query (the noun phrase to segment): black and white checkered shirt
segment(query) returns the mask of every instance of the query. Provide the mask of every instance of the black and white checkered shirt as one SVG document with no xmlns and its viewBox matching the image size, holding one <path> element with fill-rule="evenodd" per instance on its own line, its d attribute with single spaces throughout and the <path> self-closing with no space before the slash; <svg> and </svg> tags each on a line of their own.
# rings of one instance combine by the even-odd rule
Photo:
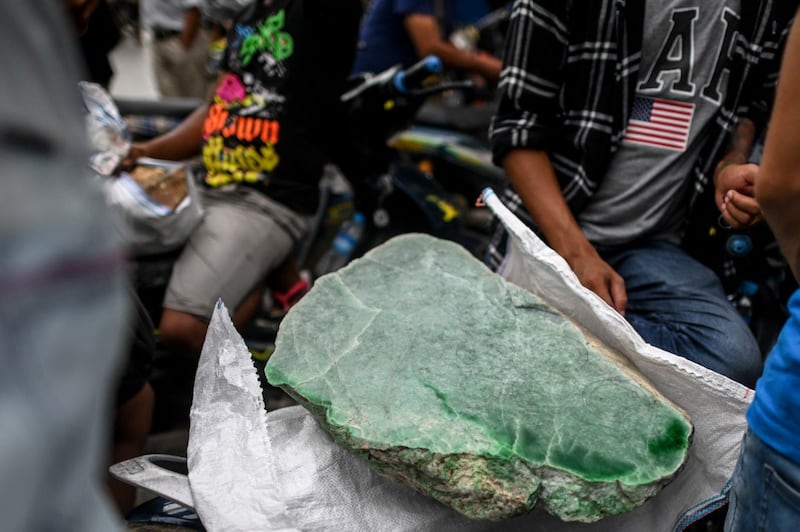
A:
<svg viewBox="0 0 800 532">
<path fill-rule="evenodd" d="M 495 163 L 500 164 L 509 151 L 519 148 L 543 150 L 548 153 L 568 205 L 575 214 L 583 208 L 600 185 L 612 155 L 620 143 L 629 117 L 639 73 L 645 0 L 516 0 L 513 5 L 499 88 L 501 99 L 490 130 Z M 728 148 L 730 135 L 740 117 L 747 116 L 760 126 L 766 123 L 780 64 L 780 53 L 798 4 L 795 0 L 744 0 L 723 100 L 692 170 L 693 187 L 690 205 L 702 205 L 695 201 L 707 187 L 716 163 Z M 491 268 L 497 269 L 505 253 L 505 231 L 497 222 L 486 259 Z M 500 195 L 505 204 L 529 226 L 536 226 L 515 191 L 510 186 Z"/>
</svg>

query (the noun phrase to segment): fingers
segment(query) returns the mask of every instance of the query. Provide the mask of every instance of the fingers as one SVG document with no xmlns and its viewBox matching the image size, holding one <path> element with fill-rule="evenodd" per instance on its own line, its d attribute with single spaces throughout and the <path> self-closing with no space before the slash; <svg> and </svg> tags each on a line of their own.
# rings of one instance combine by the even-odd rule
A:
<svg viewBox="0 0 800 532">
<path fill-rule="evenodd" d="M 612 300 L 611 306 L 617 310 L 621 315 L 625 315 L 628 299 L 623 279 L 618 274 L 613 281 L 610 288 L 610 293 Z"/>
<path fill-rule="evenodd" d="M 119 164 L 119 169 L 123 170 L 128 169 L 129 169 L 134 165 L 135 161 L 135 159 L 129 156 L 127 156 L 121 160 Z"/>
<path fill-rule="evenodd" d="M 754 185 L 758 170 L 757 164 L 734 164 L 726 166 L 721 172 L 717 180 L 717 186 L 724 191 L 732 189 L 752 196 L 754 191 Z"/>
<path fill-rule="evenodd" d="M 130 148 L 128 154 L 121 160 L 119 165 L 119 169 L 125 170 L 129 170 L 135 166 L 137 160 L 141 157 L 145 156 L 145 148 L 140 144 L 133 144 Z"/>
<path fill-rule="evenodd" d="M 724 196 L 722 200 L 721 211 L 723 217 L 732 228 L 742 228 L 754 225 L 758 223 L 762 220 L 761 211 L 757 201 L 752 197 L 742 193 L 730 189 Z"/>
<path fill-rule="evenodd" d="M 595 286 L 592 290 L 597 294 L 611 307 L 624 316 L 627 305 L 627 293 L 622 278 L 614 272 L 613 275 L 603 278 L 600 284 Z"/>
<path fill-rule="evenodd" d="M 584 286 L 596 294 L 619 313 L 624 315 L 627 305 L 627 293 L 625 288 L 624 281 L 612 268 L 605 263 L 595 263 L 596 267 L 591 270 L 587 274 L 578 276 Z"/>
<path fill-rule="evenodd" d="M 754 197 L 754 188 L 755 178 L 757 174 L 758 166 L 753 164 L 731 164 L 724 167 L 720 172 L 716 180 L 715 200 L 721 214 L 721 218 L 730 228 L 741 229 L 757 224 L 762 220 L 760 208 Z"/>
</svg>

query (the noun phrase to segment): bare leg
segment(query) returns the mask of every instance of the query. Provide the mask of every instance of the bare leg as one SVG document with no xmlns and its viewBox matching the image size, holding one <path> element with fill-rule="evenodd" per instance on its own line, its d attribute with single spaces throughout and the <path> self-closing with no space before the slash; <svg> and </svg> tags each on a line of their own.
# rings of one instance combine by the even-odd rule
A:
<svg viewBox="0 0 800 532">
<path fill-rule="evenodd" d="M 300 274 L 300 270 L 296 260 L 293 256 L 289 256 L 268 277 L 268 285 L 273 290 L 273 294 L 278 303 L 283 307 L 283 311 L 287 310 L 297 302 L 308 290 L 308 285 L 304 283 L 303 279 Z"/>
<path fill-rule="evenodd" d="M 196 359 L 200 357 L 208 326 L 206 321 L 194 315 L 164 307 L 162 314 L 159 329 L 160 340 L 170 351 Z M 241 330 L 255 314 L 259 307 L 261 299 L 262 290 L 260 286 L 253 290 L 233 312 L 232 320 L 236 329 Z"/>
<path fill-rule="evenodd" d="M 113 442 L 111 452 L 111 463 L 113 464 L 139 456 L 143 453 L 147 437 L 150 431 L 154 404 L 154 392 L 149 384 L 145 383 L 144 387 L 135 395 L 117 408 L 114 424 Z M 120 513 L 124 517 L 134 508 L 136 488 L 129 484 L 121 482 L 109 476 L 107 482 L 108 488 L 115 504 Z"/>
<path fill-rule="evenodd" d="M 160 341 L 171 351 L 195 359 L 199 358 L 207 330 L 207 322 L 191 314 L 171 309 L 163 308 L 159 329 Z"/>
<path fill-rule="evenodd" d="M 263 288 L 260 286 L 253 290 L 235 310 L 232 317 L 232 320 L 237 330 L 241 330 L 255 315 L 261 305 L 261 301 L 263 292 Z"/>
<path fill-rule="evenodd" d="M 301 280 L 299 266 L 296 260 L 293 256 L 289 256 L 274 270 L 269 275 L 267 279 L 268 284 L 271 289 L 278 292 L 285 292 L 291 289 L 297 282 Z"/>
</svg>

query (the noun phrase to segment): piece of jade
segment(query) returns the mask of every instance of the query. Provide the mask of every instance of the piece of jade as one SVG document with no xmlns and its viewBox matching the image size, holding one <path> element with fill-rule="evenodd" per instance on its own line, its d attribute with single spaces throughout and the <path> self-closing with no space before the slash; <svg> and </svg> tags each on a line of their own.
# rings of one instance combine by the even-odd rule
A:
<svg viewBox="0 0 800 532">
<path fill-rule="evenodd" d="M 658 492 L 681 467 L 687 457 L 693 430 L 687 415 L 661 395 L 619 355 L 611 353 L 564 316 L 532 294 L 503 280 L 457 245 L 425 235 L 403 235 L 387 242 L 338 272 L 322 277 L 283 320 L 265 373 L 269 382 L 284 389 L 316 416 L 339 444 L 364 457 L 379 474 L 409 485 L 474 519 L 502 520 L 540 507 L 563 520 L 589 522 L 633 509 Z"/>
</svg>

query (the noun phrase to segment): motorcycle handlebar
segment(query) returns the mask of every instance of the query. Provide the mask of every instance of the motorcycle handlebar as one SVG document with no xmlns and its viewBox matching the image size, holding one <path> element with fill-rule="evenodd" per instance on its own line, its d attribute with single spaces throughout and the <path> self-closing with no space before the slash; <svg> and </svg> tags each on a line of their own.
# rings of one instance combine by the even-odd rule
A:
<svg viewBox="0 0 800 532">
<path fill-rule="evenodd" d="M 390 97 L 394 95 L 409 96 L 423 96 L 450 89 L 466 89 L 470 88 L 461 83 L 455 84 L 444 83 L 435 85 L 431 87 L 423 87 L 422 82 L 430 76 L 441 72 L 443 66 L 441 60 L 437 57 L 432 55 L 425 58 L 405 70 L 397 65 L 377 74 L 367 73 L 361 74 L 359 83 L 353 88 L 344 93 L 340 99 L 344 102 L 351 102 L 360 98 L 367 94 L 377 94 Z"/>
<path fill-rule="evenodd" d="M 393 87 L 401 94 L 406 94 L 419 88 L 424 80 L 433 74 L 441 73 L 442 67 L 442 63 L 441 59 L 433 55 L 429 55 L 407 69 L 398 71 L 393 78 Z"/>
</svg>

